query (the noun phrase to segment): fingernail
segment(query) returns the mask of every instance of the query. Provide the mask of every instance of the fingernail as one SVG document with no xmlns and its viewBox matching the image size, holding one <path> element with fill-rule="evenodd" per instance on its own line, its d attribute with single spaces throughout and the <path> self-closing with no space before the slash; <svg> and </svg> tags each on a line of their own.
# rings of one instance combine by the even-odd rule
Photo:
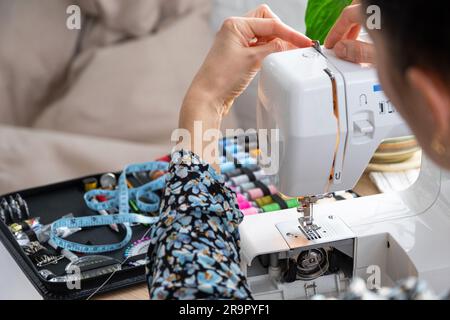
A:
<svg viewBox="0 0 450 320">
<path fill-rule="evenodd" d="M 347 47 L 341 42 L 340 42 L 336 44 L 334 50 L 337 56 L 341 58 L 343 58 L 347 56 Z"/>
</svg>

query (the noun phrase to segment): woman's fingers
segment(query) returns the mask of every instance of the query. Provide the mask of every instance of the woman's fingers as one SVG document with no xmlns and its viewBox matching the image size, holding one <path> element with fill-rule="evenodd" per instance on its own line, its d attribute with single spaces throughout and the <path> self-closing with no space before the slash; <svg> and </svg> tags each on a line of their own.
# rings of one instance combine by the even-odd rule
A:
<svg viewBox="0 0 450 320">
<path fill-rule="evenodd" d="M 355 40 L 359 33 L 359 27 L 362 21 L 361 14 L 361 6 L 357 4 L 346 7 L 343 11 L 340 17 L 335 24 L 329 33 L 325 41 L 325 47 L 329 49 L 333 48 L 339 41 L 346 38 L 347 35 L 349 39 Z"/>
<path fill-rule="evenodd" d="M 290 43 L 282 40 L 278 38 L 276 38 L 271 41 L 267 43 L 263 44 L 250 49 L 254 51 L 254 56 L 256 57 L 258 61 L 262 61 L 265 57 L 273 53 L 275 53 L 294 49 L 298 48 L 296 47 Z"/>
<path fill-rule="evenodd" d="M 375 49 L 373 45 L 369 43 L 355 40 L 342 40 L 337 43 L 334 47 L 334 51 L 336 55 L 340 58 L 351 62 L 358 63 L 375 63 Z"/>
<path fill-rule="evenodd" d="M 247 34 L 248 40 L 255 38 L 266 37 L 272 37 L 281 39 L 290 43 L 299 48 L 307 47 L 312 46 L 312 42 L 309 38 L 304 35 L 281 22 L 280 20 L 271 18 L 246 18 L 241 21 L 250 29 L 252 34 Z M 245 32 L 245 30 L 240 30 Z"/>
<path fill-rule="evenodd" d="M 362 28 L 361 25 L 356 25 L 352 27 L 345 37 L 345 39 L 354 40 L 356 40 L 358 38 Z"/>
<path fill-rule="evenodd" d="M 256 36 L 250 43 L 250 45 L 255 47 L 260 46 L 266 46 L 258 51 L 265 52 L 276 52 L 280 51 L 273 48 L 284 48 L 287 50 L 298 48 L 299 47 L 287 41 L 284 41 L 278 45 L 273 41 L 279 37 L 274 34 L 267 36 Z M 244 16 L 248 18 L 271 19 L 275 19 L 281 22 L 281 20 L 271 9 L 268 5 L 263 4 L 251 11 Z M 262 54 L 265 56 L 267 54 Z"/>
</svg>

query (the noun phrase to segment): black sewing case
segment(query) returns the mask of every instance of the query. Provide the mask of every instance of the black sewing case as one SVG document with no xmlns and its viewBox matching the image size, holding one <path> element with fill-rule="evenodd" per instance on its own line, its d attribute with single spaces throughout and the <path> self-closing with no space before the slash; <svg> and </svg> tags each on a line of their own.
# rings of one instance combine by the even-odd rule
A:
<svg viewBox="0 0 450 320">
<path fill-rule="evenodd" d="M 53 282 L 42 275 L 42 270 L 48 270 L 55 276 L 62 276 L 67 274 L 65 268 L 71 262 L 67 258 L 63 258 L 54 264 L 39 268 L 25 252 L 19 244 L 10 228 L 0 218 L 0 240 L 25 274 L 44 299 L 86 299 L 93 294 L 98 295 L 145 282 L 145 267 L 142 263 L 145 259 L 145 253 L 128 259 L 113 276 L 111 270 L 118 268 L 117 262 L 124 262 L 127 246 L 117 251 L 100 254 L 107 259 L 80 270 L 90 275 L 79 282 L 79 288 L 73 283 Z M 39 217 L 42 225 L 49 224 L 70 213 L 75 217 L 99 215 L 88 208 L 84 201 L 83 196 L 85 192 L 83 182 L 87 177 L 69 181 L 17 192 L 0 197 L 7 199 L 11 196 L 14 197 L 18 194 L 25 200 L 28 206 L 30 217 Z M 83 244 L 107 244 L 120 242 L 125 236 L 126 232 L 124 228 L 119 226 L 119 233 L 107 226 L 88 228 L 69 236 L 67 240 Z M 130 245 L 143 238 L 148 230 L 146 226 L 138 225 L 132 227 L 133 233 Z M 56 250 L 48 244 L 44 244 L 45 249 L 56 256 L 61 257 L 61 250 Z M 88 177 L 99 179 L 101 175 Z M 76 254 L 81 257 L 84 255 Z"/>
</svg>

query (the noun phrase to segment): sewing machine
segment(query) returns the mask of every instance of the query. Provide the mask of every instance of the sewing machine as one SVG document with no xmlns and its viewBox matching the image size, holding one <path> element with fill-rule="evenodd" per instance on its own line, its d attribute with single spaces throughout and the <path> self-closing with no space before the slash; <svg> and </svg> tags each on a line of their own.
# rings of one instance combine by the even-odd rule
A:
<svg viewBox="0 0 450 320">
<path fill-rule="evenodd" d="M 369 288 L 392 286 L 395 282 L 412 276 L 425 280 L 436 293 L 441 294 L 450 289 L 450 251 L 446 248 L 450 241 L 450 175 L 438 168 L 424 157 L 419 179 L 409 190 L 331 203 L 316 203 L 330 193 L 353 188 L 363 173 L 375 151 L 383 139 L 408 135 L 410 131 L 383 92 L 374 69 L 337 59 L 331 51 L 322 50 L 317 44 L 316 47 L 274 54 L 265 59 L 261 73 L 258 104 L 258 127 L 262 129 L 278 129 L 277 139 L 278 155 L 272 148 L 270 158 L 277 169 L 273 174 L 280 192 L 291 197 L 303 196 L 302 207 L 273 213 L 246 217 L 240 227 L 242 250 L 242 263 L 255 299 L 303 299 L 318 294 L 337 298 L 346 291 L 352 278 L 359 277 L 366 280 Z"/>
<path fill-rule="evenodd" d="M 369 286 L 392 286 L 396 281 L 412 276 L 425 280 L 437 294 L 450 289 L 450 253 L 446 247 L 450 240 L 450 174 L 440 170 L 425 157 L 419 179 L 412 188 L 403 192 L 379 195 L 331 203 L 316 203 L 332 192 L 352 189 L 359 179 L 382 139 L 410 134 L 409 130 L 383 93 L 374 70 L 368 67 L 344 62 L 317 47 L 274 54 L 267 58 L 262 68 L 259 94 L 258 121 L 261 128 L 278 130 L 278 154 L 272 153 L 270 158 L 276 170 L 272 172 L 280 192 L 287 196 L 302 196 L 300 208 L 246 217 L 240 226 L 242 267 L 246 274 L 255 299 L 304 299 L 320 294 L 337 298 L 346 291 L 353 277 L 365 278 Z M 0 289 L 0 298 L 16 298 L 39 299 L 40 295 L 23 271 L 18 266 L 4 245 L 0 242 Z"/>
</svg>

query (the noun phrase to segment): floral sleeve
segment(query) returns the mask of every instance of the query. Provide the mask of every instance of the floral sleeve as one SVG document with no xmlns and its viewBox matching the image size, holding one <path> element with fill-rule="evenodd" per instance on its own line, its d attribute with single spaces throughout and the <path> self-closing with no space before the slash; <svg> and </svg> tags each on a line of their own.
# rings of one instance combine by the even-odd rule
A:
<svg viewBox="0 0 450 320">
<path fill-rule="evenodd" d="M 151 232 L 152 241 L 148 252 L 147 279 L 151 299 L 251 299 L 251 294 L 240 266 L 238 225 L 244 219 L 237 206 L 234 193 L 224 185 L 223 177 L 215 172 L 213 168 L 201 161 L 197 155 L 184 151 L 178 151 L 173 153 L 166 187 L 161 205 L 161 218 L 158 224 L 153 226 Z"/>
</svg>

